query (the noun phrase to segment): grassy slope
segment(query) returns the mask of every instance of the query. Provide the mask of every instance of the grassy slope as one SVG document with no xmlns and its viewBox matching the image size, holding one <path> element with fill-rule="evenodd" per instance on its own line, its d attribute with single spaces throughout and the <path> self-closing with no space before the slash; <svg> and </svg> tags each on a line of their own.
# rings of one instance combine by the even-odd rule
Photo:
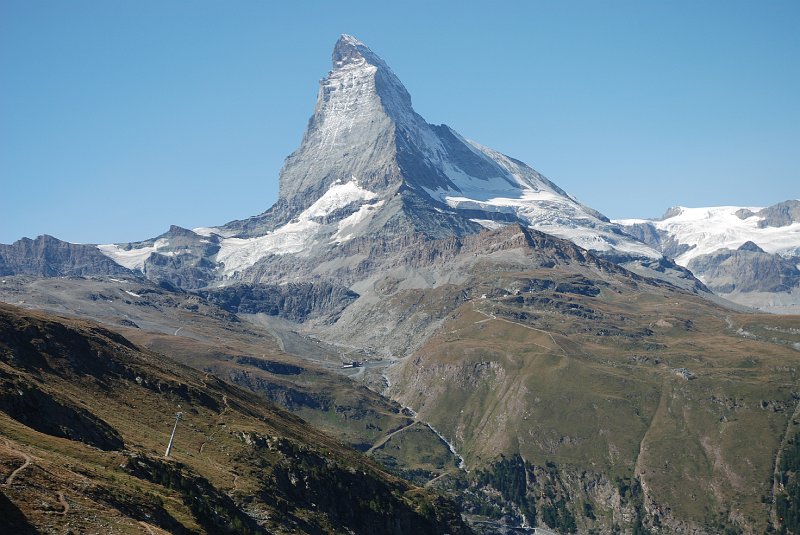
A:
<svg viewBox="0 0 800 535">
<path fill-rule="evenodd" d="M 387 474 L 358 453 L 306 425 L 302 420 L 208 374 L 178 364 L 156 353 L 142 351 L 115 334 L 88 322 L 57 319 L 0 305 L 0 398 L 7 410 L 0 413 L 0 471 L 4 513 L 44 530 L 115 533 L 168 532 L 214 532 L 213 518 L 244 526 L 256 519 L 272 532 L 339 532 L 348 528 L 359 532 L 412 529 L 435 532 L 458 528 L 459 520 L 443 501 L 434 506 L 433 497 Z M 81 442 L 36 431 L 7 415 L 33 390 L 43 393 L 40 397 L 72 411 L 102 420 L 122 437 L 125 446 L 121 449 L 96 441 L 105 451 Z M 185 413 L 177 432 L 172 460 L 160 461 L 178 409 Z M 75 417 L 63 417 L 58 423 L 67 435 L 78 429 Z M 180 488 L 206 489 L 200 501 L 185 497 Z M 196 503 L 214 503 L 219 512 L 205 516 Z M 52 411 L 29 411 L 39 420 L 52 418 Z M 36 428 L 42 422 L 27 422 Z"/>
<path fill-rule="evenodd" d="M 101 277 L 97 278 L 37 279 L 29 277 L 10 277 L 0 289 L 0 299 L 47 311 L 100 321 L 141 346 L 168 355 L 179 362 L 251 390 L 298 415 L 316 427 L 364 452 L 395 430 L 410 423 L 408 415 L 403 413 L 399 405 L 337 373 L 342 360 L 334 356 L 309 354 L 302 358 L 284 352 L 271 334 L 257 325 L 245 322 L 192 294 L 170 292 L 146 282 Z M 380 457 L 397 472 L 424 470 L 435 476 L 441 473 L 436 464 L 414 461 L 409 455 L 387 456 L 384 452 Z"/>
<path fill-rule="evenodd" d="M 654 514 L 675 524 L 714 525 L 720 515 L 753 533 L 765 530 L 768 510 L 760 498 L 769 494 L 773 459 L 796 404 L 798 353 L 790 347 L 800 322 L 797 317 L 733 314 L 700 298 L 665 287 L 608 278 L 595 296 L 580 294 L 583 290 L 559 292 L 534 288 L 530 280 L 580 281 L 580 277 L 550 270 L 533 270 L 521 273 L 482 278 L 483 286 L 471 295 L 489 294 L 490 298 L 467 301 L 453 312 L 442 329 L 396 371 L 392 392 L 454 440 L 471 466 L 485 466 L 501 454 L 520 453 L 529 462 L 540 466 L 550 461 L 572 470 L 601 474 L 607 479 L 638 476 L 645 491 L 645 506 Z M 672 370 L 684 367 L 697 377 L 688 381 Z M 736 331 L 742 326 L 749 338 Z"/>
</svg>

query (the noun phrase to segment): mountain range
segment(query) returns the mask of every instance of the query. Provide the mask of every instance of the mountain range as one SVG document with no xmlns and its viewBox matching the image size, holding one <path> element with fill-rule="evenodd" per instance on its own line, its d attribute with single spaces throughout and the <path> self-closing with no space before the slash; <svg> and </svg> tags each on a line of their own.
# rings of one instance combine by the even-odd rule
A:
<svg viewBox="0 0 800 535">
<path fill-rule="evenodd" d="M 567 533 L 756 533 L 785 529 L 800 509 L 792 452 L 798 442 L 800 321 L 797 316 L 800 279 L 800 201 L 789 201 L 767 208 L 674 208 L 657 220 L 611 220 L 578 201 L 526 164 L 466 139 L 446 125 L 430 125 L 414 111 L 408 91 L 385 62 L 356 38 L 344 34 L 334 46 L 331 70 L 321 82 L 315 108 L 299 148 L 285 160 L 277 203 L 261 214 L 221 225 L 189 229 L 173 226 L 164 234 L 141 242 L 93 245 L 71 244 L 46 236 L 0 246 L 0 301 L 100 323 L 121 337 L 111 354 L 143 351 L 151 366 L 168 366 L 177 388 L 218 376 L 211 397 L 239 393 L 251 417 L 258 402 L 287 420 L 269 424 L 292 428 L 292 440 L 307 433 L 274 403 L 323 431 L 308 431 L 308 451 L 338 441 L 331 458 L 365 476 L 348 484 L 369 489 L 396 476 L 412 483 L 385 483 L 391 511 L 403 511 L 403 499 L 431 533 L 458 530 L 497 533 L 539 525 Z M 217 459 L 219 473 L 200 466 L 200 455 L 175 454 L 195 479 L 201 476 L 236 506 L 241 523 L 279 530 L 268 495 L 249 501 L 261 479 L 250 479 L 244 492 L 218 483 L 245 469 Z M 288 493 L 279 517 L 300 532 L 369 531 L 373 520 L 358 495 L 356 519 L 337 515 Z M 118 430 L 116 450 L 139 456 L 150 471 L 155 442 Z M 12 396 L 14 381 L 62 384 L 20 366 L 9 348 L 3 385 Z M 18 515 L 36 524 L 43 517 L 21 488 L 9 495 Z M 10 310 L 6 337 L 32 337 L 24 311 Z M 31 456 L 37 435 L 20 427 L 7 451 Z M 101 405 L 90 405 L 85 427 L 110 433 Z M 76 329 L 74 320 L 35 316 L 53 329 Z M 120 393 L 90 382 L 82 386 L 97 400 Z M 214 532 L 196 515 L 186 523 L 170 512 L 187 530 Z M 81 394 L 67 389 L 60 406 L 79 406 Z M 37 430 L 11 409 L 0 407 L 10 419 Z M 122 411 L 113 429 L 139 417 Z M 470 527 L 451 514 L 455 503 Z M 42 352 L 55 334 L 32 346 Z M 61 443 L 52 443 L 46 455 L 57 455 Z M 758 314 L 752 306 L 783 314 Z M 395 526 L 411 521 L 404 511 Z M 385 477 L 372 463 L 395 475 Z"/>
<path fill-rule="evenodd" d="M 790 200 L 764 208 L 727 207 L 693 208 L 676 207 L 668 210 L 663 217 L 653 220 L 628 219 L 616 221 L 630 234 L 649 244 L 688 269 L 716 293 L 734 302 L 774 312 L 800 313 L 800 200 Z"/>
</svg>

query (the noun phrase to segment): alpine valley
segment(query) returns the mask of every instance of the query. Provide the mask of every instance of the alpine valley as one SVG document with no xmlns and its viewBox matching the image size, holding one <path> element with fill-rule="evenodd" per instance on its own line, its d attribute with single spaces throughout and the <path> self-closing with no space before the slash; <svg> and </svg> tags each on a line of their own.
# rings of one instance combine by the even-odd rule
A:
<svg viewBox="0 0 800 535">
<path fill-rule="evenodd" d="M 800 226 L 800 202 L 792 200 L 770 207 L 674 208 L 658 220 L 610 221 L 522 162 L 466 139 L 445 125 L 430 125 L 413 110 L 408 92 L 386 63 L 355 37 L 341 35 L 300 147 L 285 160 L 277 203 L 259 215 L 217 226 L 187 229 L 174 226 L 160 236 L 134 243 L 75 245 L 46 235 L 0 246 L 0 371 L 0 507 L 19 532 L 64 533 L 102 525 L 107 533 L 518 533 L 544 529 L 559 533 L 702 534 L 798 533 L 800 528 L 800 315 Z M 178 411 L 182 411 L 171 456 L 162 457 Z"/>
</svg>

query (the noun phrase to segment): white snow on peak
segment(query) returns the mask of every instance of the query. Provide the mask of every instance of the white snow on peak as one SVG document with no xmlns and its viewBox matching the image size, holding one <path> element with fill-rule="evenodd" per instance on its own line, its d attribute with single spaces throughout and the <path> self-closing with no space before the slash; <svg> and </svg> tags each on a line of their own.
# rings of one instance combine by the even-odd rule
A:
<svg viewBox="0 0 800 535">
<path fill-rule="evenodd" d="M 677 207 L 675 215 L 660 221 L 641 219 L 623 219 L 614 221 L 620 225 L 649 224 L 673 237 L 678 243 L 688 245 L 692 248 L 675 258 L 678 265 L 686 266 L 693 258 L 725 248 L 736 249 L 748 241 L 752 241 L 768 253 L 793 256 L 800 254 L 800 223 L 794 223 L 788 226 L 759 228 L 758 224 L 764 218 L 755 214 L 763 208 L 760 207 L 720 206 L 695 208 Z M 744 220 L 735 214 L 741 210 L 748 210 L 755 213 Z"/>
<path fill-rule="evenodd" d="M 487 212 L 513 214 L 531 228 L 569 240 L 586 249 L 597 251 L 615 250 L 639 257 L 660 258 L 661 254 L 642 242 L 615 232 L 614 226 L 598 218 L 593 210 L 589 209 L 562 191 L 533 169 L 514 161 L 502 154 L 462 138 L 475 153 L 497 164 L 501 174 L 485 179 L 474 177 L 455 167 L 444 159 L 439 159 L 436 164 L 458 190 L 440 188 L 435 190 L 424 188 L 431 197 L 457 210 L 476 210 Z M 493 221 L 484 219 L 472 219 L 487 228 L 496 228 L 499 224 Z M 429 153 L 436 154 L 439 150 L 431 143 Z"/>
<path fill-rule="evenodd" d="M 292 221 L 263 236 L 245 239 L 239 238 L 227 238 L 222 241 L 221 247 L 216 256 L 216 261 L 224 264 L 223 275 L 229 277 L 252 266 L 261 259 L 269 255 L 297 254 L 311 247 L 319 238 L 319 234 L 324 225 L 314 220 L 328 215 L 353 203 L 363 203 L 359 210 L 339 222 L 338 230 L 334 238 L 335 243 L 349 239 L 340 234 L 347 228 L 355 224 L 366 216 L 371 209 L 366 206 L 376 206 L 380 204 L 364 205 L 375 198 L 376 194 L 359 186 L 354 178 L 348 183 L 335 183 L 316 201 Z"/>
<path fill-rule="evenodd" d="M 234 234 L 230 231 L 226 231 L 219 228 L 213 227 L 198 227 L 191 230 L 196 234 L 205 237 L 211 237 L 212 235 L 216 235 L 224 237 L 230 237 Z"/>
<path fill-rule="evenodd" d="M 126 249 L 115 244 L 108 244 L 98 245 L 97 248 L 104 254 L 109 257 L 117 263 L 129 269 L 143 271 L 144 263 L 151 254 L 169 246 L 168 240 L 163 238 L 155 240 L 152 246 L 126 250 Z"/>
</svg>

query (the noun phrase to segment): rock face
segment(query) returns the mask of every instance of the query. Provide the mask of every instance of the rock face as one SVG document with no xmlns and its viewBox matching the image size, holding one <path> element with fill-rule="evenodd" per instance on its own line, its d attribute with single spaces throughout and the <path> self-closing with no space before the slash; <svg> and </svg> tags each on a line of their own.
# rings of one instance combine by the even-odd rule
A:
<svg viewBox="0 0 800 535">
<path fill-rule="evenodd" d="M 202 235 L 174 225 L 165 233 L 145 241 L 123 244 L 111 244 L 96 246 L 101 252 L 130 270 L 144 275 L 152 281 L 170 288 L 196 289 L 207 286 L 214 281 L 214 273 L 218 266 L 213 259 L 219 248 L 220 237 L 216 235 Z"/>
<path fill-rule="evenodd" d="M 209 302 L 216 304 L 233 313 L 254 314 L 263 313 L 288 319 L 292 321 L 303 322 L 308 319 L 324 318 L 332 322 L 351 303 L 359 296 L 346 287 L 327 283 L 307 283 L 290 283 L 285 285 L 241 284 L 200 292 Z"/>
<path fill-rule="evenodd" d="M 0 275 L 5 276 L 16 274 L 47 277 L 99 275 L 122 275 L 133 276 L 132 272 L 102 253 L 95 246 L 68 243 L 44 234 L 34 240 L 23 238 L 10 245 L 0 244 Z"/>
<path fill-rule="evenodd" d="M 774 227 L 785 227 L 796 223 L 800 223 L 800 201 L 796 200 L 789 200 L 763 209 L 756 214 L 764 219 L 758 222 L 759 228 Z"/>
<path fill-rule="evenodd" d="M 721 249 L 709 254 L 697 256 L 689 262 L 688 267 L 714 291 L 723 294 L 729 294 L 735 292 L 790 292 L 800 286 L 800 272 L 795 261 L 784 258 L 780 255 L 767 253 L 750 240 L 735 250 Z"/>
</svg>

